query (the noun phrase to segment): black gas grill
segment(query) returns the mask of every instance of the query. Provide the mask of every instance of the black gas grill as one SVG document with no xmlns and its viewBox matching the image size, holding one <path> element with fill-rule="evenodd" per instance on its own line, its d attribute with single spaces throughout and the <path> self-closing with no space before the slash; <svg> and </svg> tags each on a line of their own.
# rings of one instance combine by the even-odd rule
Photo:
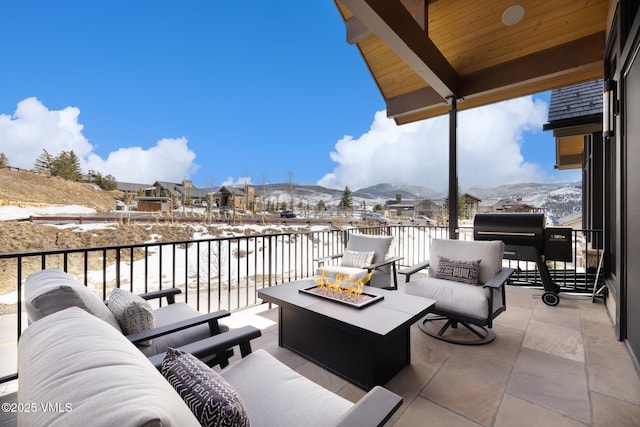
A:
<svg viewBox="0 0 640 427">
<path fill-rule="evenodd" d="M 536 262 L 537 267 L 545 290 L 542 299 L 548 305 L 557 305 L 559 301 L 558 294 L 561 288 L 554 283 L 550 275 L 545 261 L 550 260 L 570 262 L 572 258 L 571 228 L 562 228 L 558 227 L 546 228 L 544 214 L 538 213 L 484 213 L 475 215 L 474 224 L 474 240 L 502 240 L 505 244 L 504 258 L 509 259 Z"/>
</svg>

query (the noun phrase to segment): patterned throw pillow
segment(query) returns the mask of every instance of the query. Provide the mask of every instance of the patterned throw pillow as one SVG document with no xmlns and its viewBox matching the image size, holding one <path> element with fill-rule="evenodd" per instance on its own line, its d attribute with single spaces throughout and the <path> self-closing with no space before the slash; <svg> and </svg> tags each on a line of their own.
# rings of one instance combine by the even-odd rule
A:
<svg viewBox="0 0 640 427">
<path fill-rule="evenodd" d="M 481 260 L 457 260 L 439 256 L 436 274 L 436 278 L 454 281 L 469 284 L 478 285 L 479 283 L 478 276 L 479 278 L 480 264 Z"/>
<path fill-rule="evenodd" d="M 349 250 L 345 250 L 342 256 L 341 266 L 362 268 L 368 265 L 370 265 L 373 259 L 375 252 L 361 252 Z"/>
<path fill-rule="evenodd" d="M 248 413 L 241 398 L 233 388 L 222 376 L 191 354 L 171 348 L 168 349 L 162 363 L 162 373 L 198 419 L 202 426 L 250 426 Z"/>
<path fill-rule="evenodd" d="M 143 298 L 124 289 L 117 288 L 112 291 L 108 301 L 108 307 L 111 311 L 118 322 L 124 334 L 128 335 L 145 331 L 155 327 L 155 316 L 152 308 L 148 302 Z M 137 343 L 139 345 L 147 346 L 151 344 L 152 340 L 148 340 Z"/>
</svg>

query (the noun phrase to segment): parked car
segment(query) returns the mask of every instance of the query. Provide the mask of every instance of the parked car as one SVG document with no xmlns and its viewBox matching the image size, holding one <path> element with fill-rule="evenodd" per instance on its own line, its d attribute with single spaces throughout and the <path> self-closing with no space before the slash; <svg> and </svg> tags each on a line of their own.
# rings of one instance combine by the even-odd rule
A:
<svg viewBox="0 0 640 427">
<path fill-rule="evenodd" d="M 379 224 L 386 224 L 388 223 L 388 219 L 381 214 L 373 212 L 368 212 L 363 214 L 362 215 L 362 219 L 368 222 L 376 222 Z"/>
<path fill-rule="evenodd" d="M 423 222 L 427 224 L 427 225 L 431 225 L 433 222 L 433 220 L 429 218 L 430 217 L 423 215 L 419 215 L 421 216 L 416 216 L 412 221 L 417 223 L 418 222 L 422 223 Z"/>
<path fill-rule="evenodd" d="M 280 217 L 283 218 L 296 218 L 296 213 L 290 210 L 284 210 L 280 212 Z"/>
</svg>

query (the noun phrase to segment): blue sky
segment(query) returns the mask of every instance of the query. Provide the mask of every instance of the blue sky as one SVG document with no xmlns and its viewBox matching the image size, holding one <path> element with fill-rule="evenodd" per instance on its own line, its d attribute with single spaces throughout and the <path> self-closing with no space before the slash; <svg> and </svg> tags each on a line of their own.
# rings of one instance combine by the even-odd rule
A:
<svg viewBox="0 0 640 427">
<path fill-rule="evenodd" d="M 382 182 L 424 185 L 439 189 L 446 185 L 446 117 L 399 127 L 385 117 L 383 100 L 356 47 L 346 44 L 344 25 L 332 1 L 267 2 L 209 1 L 24 1 L 3 3 L 0 19 L 0 38 L 3 42 L 0 72 L 0 149 L 14 166 L 30 168 L 44 148 L 53 153 L 73 149 L 81 158 L 83 169 L 93 169 L 127 182 L 180 181 L 185 177 L 201 188 L 248 181 L 256 185 L 290 181 L 341 188 L 360 188 Z M 553 136 L 539 128 L 546 121 L 547 93 L 459 114 L 461 186 L 492 185 L 511 182 L 579 180 L 579 171 L 556 172 Z"/>
</svg>

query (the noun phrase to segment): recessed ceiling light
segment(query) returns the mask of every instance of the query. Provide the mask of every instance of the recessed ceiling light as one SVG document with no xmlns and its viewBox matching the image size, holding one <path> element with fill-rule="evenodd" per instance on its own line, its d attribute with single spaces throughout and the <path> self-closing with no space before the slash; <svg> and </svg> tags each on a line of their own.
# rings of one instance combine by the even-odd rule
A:
<svg viewBox="0 0 640 427">
<path fill-rule="evenodd" d="M 504 25 L 510 26 L 514 25 L 518 23 L 523 19 L 525 14 L 525 10 L 523 6 L 519 5 L 513 5 L 505 10 L 502 16 L 502 21 Z"/>
</svg>

